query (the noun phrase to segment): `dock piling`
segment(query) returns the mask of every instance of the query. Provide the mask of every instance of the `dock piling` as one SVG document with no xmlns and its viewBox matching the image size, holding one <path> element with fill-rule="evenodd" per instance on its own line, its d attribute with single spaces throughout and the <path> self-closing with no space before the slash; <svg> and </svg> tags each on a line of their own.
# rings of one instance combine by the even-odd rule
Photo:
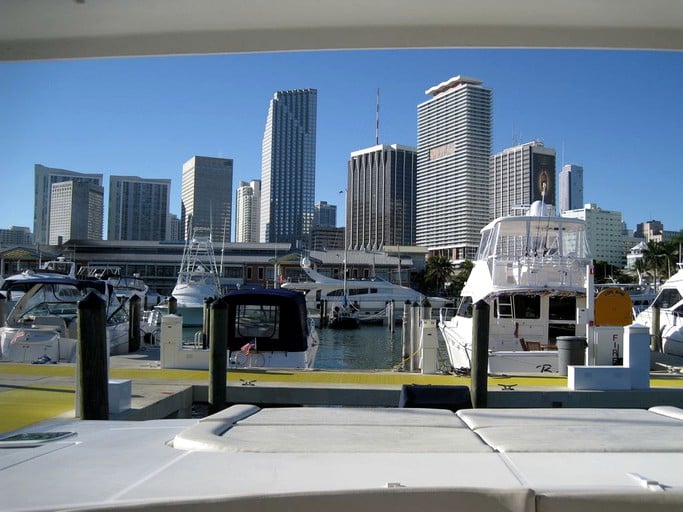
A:
<svg viewBox="0 0 683 512">
<path fill-rule="evenodd" d="M 77 410 L 80 410 L 80 417 L 84 420 L 109 420 L 108 373 L 108 350 L 106 336 L 106 302 L 94 292 L 90 292 L 85 298 L 78 303 L 78 354 L 76 374 L 77 378 Z"/>
<path fill-rule="evenodd" d="M 140 349 L 141 341 L 141 337 L 140 326 L 142 313 L 141 312 L 141 298 L 137 295 L 132 295 L 128 302 L 129 306 L 129 352 L 136 352 Z"/>
<path fill-rule="evenodd" d="M 210 357 L 209 364 L 209 381 L 208 392 L 209 412 L 213 414 L 220 411 L 225 408 L 226 404 L 227 368 L 227 336 L 228 304 L 221 298 L 212 302 L 211 306 L 209 338 Z"/>
<path fill-rule="evenodd" d="M 489 310 L 490 306 L 485 301 L 481 300 L 474 304 L 473 312 L 472 353 L 471 372 L 472 404 L 474 408 L 487 408 L 488 354 L 489 324 Z"/>
</svg>

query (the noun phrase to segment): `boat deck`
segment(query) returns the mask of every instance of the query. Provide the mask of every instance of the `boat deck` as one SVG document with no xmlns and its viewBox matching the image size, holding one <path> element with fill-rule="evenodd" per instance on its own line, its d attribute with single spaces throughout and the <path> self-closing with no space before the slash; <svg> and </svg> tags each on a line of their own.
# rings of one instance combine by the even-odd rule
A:
<svg viewBox="0 0 683 512">
<path fill-rule="evenodd" d="M 335 511 L 483 510 L 497 512 L 675 511 L 683 508 L 683 443 L 679 442 L 683 424 L 683 408 L 661 407 L 650 410 L 624 409 L 466 409 L 455 412 L 435 409 L 385 408 L 260 408 L 248 405 L 237 405 L 204 419 L 132 421 L 63 421 L 44 431 L 72 433 L 68 438 L 0 449 L 0 493 L 3 497 L 3 510 L 93 509 L 104 506 L 112 510 L 264 510 Z"/>
</svg>

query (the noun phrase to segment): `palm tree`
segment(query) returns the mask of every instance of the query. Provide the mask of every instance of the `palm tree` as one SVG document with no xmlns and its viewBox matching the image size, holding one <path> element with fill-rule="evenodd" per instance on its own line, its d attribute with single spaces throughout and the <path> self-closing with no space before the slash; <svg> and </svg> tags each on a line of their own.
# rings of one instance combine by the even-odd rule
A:
<svg viewBox="0 0 683 512">
<path fill-rule="evenodd" d="M 425 279 L 427 282 L 438 294 L 444 291 L 445 284 L 451 280 L 454 270 L 454 265 L 448 256 L 444 255 L 436 255 L 428 258 L 426 265 Z"/>
<path fill-rule="evenodd" d="M 474 265 L 471 260 L 465 260 L 460 264 L 458 269 L 451 281 L 450 293 L 452 297 L 456 297 L 460 295 L 463 288 L 465 284 L 471 273 L 472 269 Z"/>
<path fill-rule="evenodd" d="M 668 269 L 670 274 L 670 249 L 665 242 L 651 241 L 647 242 L 647 248 L 643 254 L 644 267 L 653 271 L 654 279 L 654 283 L 655 291 L 657 288 L 659 274 Z"/>
</svg>

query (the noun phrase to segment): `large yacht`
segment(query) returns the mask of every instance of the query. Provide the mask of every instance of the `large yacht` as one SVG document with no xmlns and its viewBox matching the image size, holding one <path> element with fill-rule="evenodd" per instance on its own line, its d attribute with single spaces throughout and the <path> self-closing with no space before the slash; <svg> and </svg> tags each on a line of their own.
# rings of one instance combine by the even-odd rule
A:
<svg viewBox="0 0 683 512">
<path fill-rule="evenodd" d="M 320 312 L 324 301 L 328 312 L 333 312 L 337 308 L 341 309 L 349 303 L 358 313 L 360 321 L 366 323 L 382 322 L 386 319 L 388 305 L 394 304 L 394 320 L 400 319 L 403 312 L 403 304 L 407 302 L 414 303 L 422 303 L 427 297 L 421 293 L 408 287 L 394 284 L 377 277 L 366 279 L 337 279 L 324 275 L 313 268 L 309 259 L 305 257 L 301 259 L 301 266 L 310 280 L 282 283 L 281 288 L 298 290 L 305 293 L 307 306 L 312 315 Z"/>
<path fill-rule="evenodd" d="M 585 336 L 585 322 L 579 321 L 577 310 L 586 309 L 587 269 L 592 262 L 586 238 L 586 226 L 583 220 L 548 215 L 548 207 L 538 200 L 523 216 L 509 216 L 496 219 L 483 229 L 478 253 L 472 272 L 462 291 L 462 299 L 453 317 L 446 308 L 441 310 L 439 326 L 445 341 L 452 367 L 456 370 L 470 368 L 472 353 L 473 321 L 473 307 L 479 300 L 489 303 L 489 369 L 490 373 L 537 372 L 557 372 L 556 340 L 560 336 Z"/>
</svg>

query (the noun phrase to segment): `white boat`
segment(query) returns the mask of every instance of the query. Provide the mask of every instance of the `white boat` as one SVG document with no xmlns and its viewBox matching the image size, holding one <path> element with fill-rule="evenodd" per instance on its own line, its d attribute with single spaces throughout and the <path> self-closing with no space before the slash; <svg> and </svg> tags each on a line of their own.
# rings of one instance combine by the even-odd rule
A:
<svg viewBox="0 0 683 512">
<path fill-rule="evenodd" d="M 333 312 L 335 307 L 343 308 L 345 300 L 358 311 L 360 322 L 382 322 L 386 319 L 388 303 L 394 303 L 394 320 L 401 320 L 403 312 L 403 306 L 406 302 L 415 303 L 422 303 L 427 297 L 421 293 L 411 288 L 394 284 L 377 277 L 366 279 L 337 279 L 326 276 L 317 271 L 313 268 L 309 259 L 304 257 L 299 264 L 310 279 L 309 281 L 286 281 L 280 287 L 305 292 L 308 307 L 311 314 L 318 314 L 321 310 L 321 302 L 326 301 L 328 313 Z"/>
<path fill-rule="evenodd" d="M 22 277 L 15 276 L 6 280 L 5 285 L 21 284 L 26 287 L 24 293 L 8 314 L 4 326 L 0 328 L 0 359 L 5 361 L 41 363 L 52 362 L 75 362 L 78 338 L 78 302 L 84 298 L 91 292 L 97 293 L 106 302 L 106 335 L 108 350 L 111 355 L 129 353 L 129 318 L 127 310 L 118 298 L 109 284 L 100 280 L 78 280 L 65 275 L 39 276 L 30 274 Z"/>
<path fill-rule="evenodd" d="M 203 326 L 203 318 L 204 302 L 208 299 L 215 299 L 221 296 L 221 290 L 219 274 L 212 243 L 210 230 L 206 228 L 194 228 L 192 236 L 186 244 L 177 281 L 171 295 L 176 299 L 177 303 L 176 313 L 183 317 L 183 326 Z"/>
<path fill-rule="evenodd" d="M 97 421 L 59 420 L 2 436 L 0 443 L 0 490 L 3 511 L 52 510 L 111 510 L 262 511 L 372 511 L 376 512 L 441 511 L 533 512 L 566 511 L 672 512 L 683 508 L 682 444 L 683 410 L 669 405 L 643 409 L 528 408 L 524 409 L 462 409 L 454 413 L 445 409 L 304 407 L 263 408 L 239 403 L 205 418 L 134 421 Z"/>
<path fill-rule="evenodd" d="M 309 369 L 314 367 L 319 341 L 315 326 L 308 314 L 303 294 L 292 290 L 272 289 L 235 290 L 220 298 L 227 308 L 227 359 L 229 368 L 276 368 Z M 198 335 L 191 341 L 183 341 L 180 323 L 173 325 L 178 316 L 166 316 L 161 321 L 161 368 L 196 369 L 208 369 L 210 353 L 208 340 Z"/>
<path fill-rule="evenodd" d="M 360 327 L 360 315 L 356 307 L 345 300 L 341 305 L 335 305 L 329 315 L 328 326 L 333 329 L 355 329 Z"/>
<path fill-rule="evenodd" d="M 9 312 L 22 296 L 27 291 L 32 287 L 34 283 L 42 279 L 56 277 L 68 277 L 74 279 L 76 278 L 76 264 L 73 262 L 61 257 L 55 260 L 51 260 L 34 269 L 29 269 L 17 274 L 5 278 L 0 285 L 0 291 L 4 296 L 6 300 L 6 311 Z"/>
<path fill-rule="evenodd" d="M 586 238 L 586 226 L 584 220 L 546 215 L 546 208 L 539 202 L 531 206 L 526 215 L 502 217 L 492 222 L 482 229 L 482 236 L 477 256 L 471 274 L 462 291 L 462 299 L 457 311 L 441 309 L 439 327 L 445 341 L 452 368 L 469 370 L 471 366 L 473 326 L 473 306 L 480 301 L 485 301 L 490 305 L 488 359 L 490 373 L 530 373 L 542 371 L 557 372 L 558 354 L 552 350 L 559 336 L 585 336 L 585 322 L 579 320 L 577 311 L 586 308 L 587 268 L 592 262 Z"/>
<path fill-rule="evenodd" d="M 679 264 L 679 270 L 662 285 L 656 297 L 650 306 L 637 315 L 634 322 L 651 328 L 653 324 L 653 308 L 659 308 L 659 325 L 662 344 L 662 351 L 667 354 L 683 356 L 683 264 Z"/>
<path fill-rule="evenodd" d="M 120 266 L 90 266 L 79 267 L 77 275 L 79 279 L 98 279 L 106 281 L 113 287 L 116 294 L 124 303 L 134 296 L 139 297 L 143 306 L 149 289 L 143 279 L 136 274 L 130 276 L 122 275 Z"/>
</svg>

